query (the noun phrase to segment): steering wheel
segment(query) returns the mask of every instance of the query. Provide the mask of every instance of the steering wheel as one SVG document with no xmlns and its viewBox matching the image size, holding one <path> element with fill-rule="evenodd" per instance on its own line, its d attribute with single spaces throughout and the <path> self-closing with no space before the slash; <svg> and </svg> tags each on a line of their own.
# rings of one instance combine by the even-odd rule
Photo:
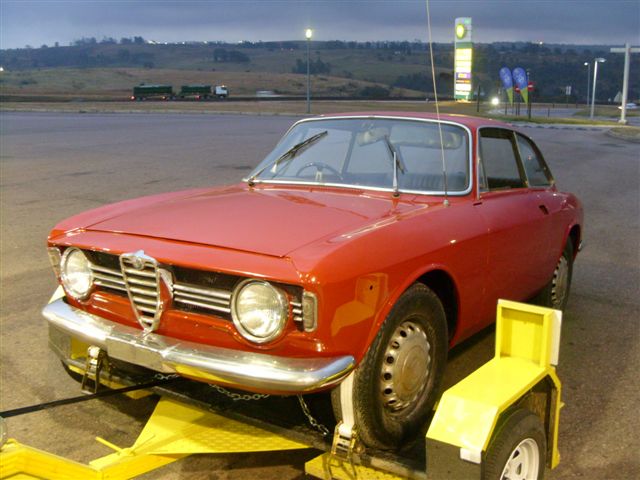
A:
<svg viewBox="0 0 640 480">
<path fill-rule="evenodd" d="M 314 167 L 318 172 L 322 172 L 325 169 L 329 171 L 337 177 L 342 181 L 344 181 L 343 177 L 338 170 L 331 166 L 323 162 L 310 162 L 303 166 L 296 172 L 296 176 L 299 176 L 301 172 L 309 168 Z"/>
</svg>

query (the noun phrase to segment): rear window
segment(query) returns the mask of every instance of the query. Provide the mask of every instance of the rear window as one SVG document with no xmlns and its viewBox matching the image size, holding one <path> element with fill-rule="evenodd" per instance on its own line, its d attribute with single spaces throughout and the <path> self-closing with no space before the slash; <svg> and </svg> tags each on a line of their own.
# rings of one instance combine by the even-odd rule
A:
<svg viewBox="0 0 640 480">
<path fill-rule="evenodd" d="M 481 172 L 484 177 L 481 181 L 481 185 L 486 189 L 491 190 L 518 188 L 524 187 L 525 185 L 518 163 L 518 151 L 513 132 L 505 129 L 491 128 L 484 128 L 480 130 L 480 148 Z"/>
<path fill-rule="evenodd" d="M 552 181 L 552 177 L 550 172 L 540 154 L 537 148 L 533 145 L 531 141 L 520 134 L 516 134 L 521 160 L 530 186 L 535 187 L 543 187 L 551 185 Z"/>
</svg>

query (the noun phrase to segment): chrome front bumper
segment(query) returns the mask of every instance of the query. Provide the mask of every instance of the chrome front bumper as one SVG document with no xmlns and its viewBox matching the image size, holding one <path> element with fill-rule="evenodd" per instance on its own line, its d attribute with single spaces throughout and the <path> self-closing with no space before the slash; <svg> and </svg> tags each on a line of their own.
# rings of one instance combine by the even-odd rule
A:
<svg viewBox="0 0 640 480">
<path fill-rule="evenodd" d="M 42 311 L 52 328 L 88 344 L 98 346 L 105 350 L 108 356 L 160 372 L 175 373 L 210 383 L 218 383 L 242 389 L 287 395 L 314 391 L 337 384 L 355 367 L 355 361 L 352 356 L 307 358 L 293 358 L 233 350 L 185 341 L 151 333 L 146 335 L 140 330 L 113 322 L 70 306 L 62 299 L 57 299 L 48 304 Z"/>
</svg>

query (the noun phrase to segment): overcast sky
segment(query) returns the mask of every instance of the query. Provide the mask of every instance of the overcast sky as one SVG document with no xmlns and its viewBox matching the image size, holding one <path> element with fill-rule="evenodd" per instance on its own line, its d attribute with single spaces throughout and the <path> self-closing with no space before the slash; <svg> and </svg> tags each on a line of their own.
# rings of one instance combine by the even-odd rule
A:
<svg viewBox="0 0 640 480">
<path fill-rule="evenodd" d="M 158 41 L 222 40 L 232 42 L 244 40 L 287 40 L 303 38 L 304 29 L 308 26 L 314 27 L 314 38 L 320 40 L 427 40 L 426 0 L 235 0 L 188 1 L 126 0 L 58 1 L 0 0 L 0 48 L 51 45 L 58 40 L 62 46 L 79 37 L 122 37 L 141 36 Z M 640 0 L 479 0 L 473 1 L 431 0 L 431 12 L 434 42 L 452 42 L 454 18 L 461 16 L 473 17 L 474 42 L 509 41 L 543 41 L 547 43 L 606 44 L 640 43 Z"/>
</svg>

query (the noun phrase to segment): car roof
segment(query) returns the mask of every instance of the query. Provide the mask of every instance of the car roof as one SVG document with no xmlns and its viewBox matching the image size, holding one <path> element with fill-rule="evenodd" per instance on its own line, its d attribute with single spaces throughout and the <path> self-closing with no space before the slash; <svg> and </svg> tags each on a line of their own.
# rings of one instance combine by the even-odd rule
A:
<svg viewBox="0 0 640 480">
<path fill-rule="evenodd" d="M 434 113 L 428 112 L 387 111 L 366 111 L 364 112 L 344 112 L 333 114 L 324 114 L 314 118 L 339 117 L 349 117 L 353 116 L 364 117 L 396 117 L 410 119 L 422 119 L 437 120 L 438 116 Z M 483 126 L 491 126 L 507 128 L 512 130 L 516 130 L 513 125 L 500 121 L 487 118 L 456 114 L 440 114 L 440 120 L 450 122 L 462 124 L 472 129 L 476 129 Z"/>
</svg>

